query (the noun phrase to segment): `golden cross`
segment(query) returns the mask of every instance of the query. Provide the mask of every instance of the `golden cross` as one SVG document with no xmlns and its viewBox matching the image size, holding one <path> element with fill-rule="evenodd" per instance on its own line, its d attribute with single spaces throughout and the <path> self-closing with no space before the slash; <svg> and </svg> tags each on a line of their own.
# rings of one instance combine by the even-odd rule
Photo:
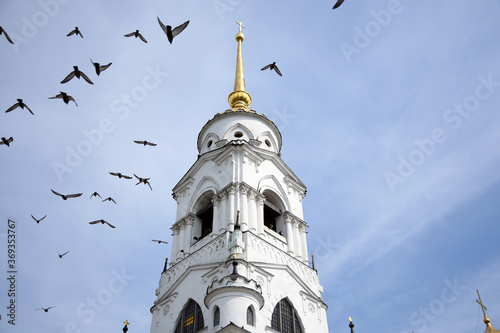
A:
<svg viewBox="0 0 500 333">
<path fill-rule="evenodd" d="M 236 21 L 236 22 L 239 26 L 239 32 L 242 32 L 242 28 L 245 28 L 245 25 L 244 27 L 241 21 Z"/>
<path fill-rule="evenodd" d="M 123 323 L 126 325 L 129 325 L 129 322 L 127 320 Z"/>
<path fill-rule="evenodd" d="M 237 259 L 237 256 L 235 252 L 233 255 L 234 260 L 235 259 Z"/>
<path fill-rule="evenodd" d="M 352 322 L 352 318 L 350 317 L 348 318 L 350 322 Z"/>
<path fill-rule="evenodd" d="M 482 302 L 480 295 L 478 290 L 476 288 L 476 290 L 478 294 L 479 300 L 476 300 L 477 303 L 480 304 L 481 307 L 483 312 L 484 316 L 486 316 L 485 310 L 487 310 L 487 309 Z"/>
</svg>

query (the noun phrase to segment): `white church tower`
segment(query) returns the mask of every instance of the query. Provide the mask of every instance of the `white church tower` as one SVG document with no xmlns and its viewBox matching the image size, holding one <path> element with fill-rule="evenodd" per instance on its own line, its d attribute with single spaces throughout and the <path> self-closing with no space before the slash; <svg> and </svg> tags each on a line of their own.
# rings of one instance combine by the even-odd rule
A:
<svg viewBox="0 0 500 333">
<path fill-rule="evenodd" d="M 282 137 L 276 125 L 264 115 L 250 109 L 251 97 L 245 90 L 242 56 L 242 44 L 244 36 L 240 30 L 236 36 L 238 44 L 234 91 L 228 97 L 230 109 L 216 115 L 203 126 L 197 140 L 198 158 L 173 189 L 173 196 L 177 203 L 176 222 L 172 225 L 173 236 L 171 261 L 162 274 L 156 293 L 157 299 L 151 309 L 152 315 L 151 333 L 238 332 L 252 332 L 321 333 L 328 332 L 326 312 L 327 307 L 321 296 L 323 290 L 316 271 L 309 266 L 306 235 L 308 226 L 303 217 L 302 201 L 306 193 L 306 187 L 281 158 Z"/>
</svg>

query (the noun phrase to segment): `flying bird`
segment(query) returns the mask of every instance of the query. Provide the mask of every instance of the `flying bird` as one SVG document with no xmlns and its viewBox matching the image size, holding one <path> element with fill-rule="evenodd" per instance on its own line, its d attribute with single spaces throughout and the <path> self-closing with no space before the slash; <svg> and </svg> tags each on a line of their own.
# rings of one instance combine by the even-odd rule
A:
<svg viewBox="0 0 500 333">
<path fill-rule="evenodd" d="M 0 35 L 4 34 L 7 40 L 12 44 L 14 44 L 14 43 L 9 36 L 5 30 L 0 26 Z"/>
<path fill-rule="evenodd" d="M 335 4 L 332 9 L 335 9 L 339 7 L 344 1 L 345 0 L 338 0 Z"/>
<path fill-rule="evenodd" d="M 130 176 L 124 175 L 120 173 L 110 172 L 108 173 L 114 176 L 117 176 L 119 178 L 132 179 L 132 177 Z"/>
<path fill-rule="evenodd" d="M 75 29 L 71 31 L 71 32 L 66 35 L 69 36 L 74 35 L 72 34 L 79 35 L 82 39 L 83 37 L 83 36 L 78 27 L 75 27 Z"/>
<path fill-rule="evenodd" d="M 135 184 L 137 185 L 141 183 L 147 184 L 150 188 L 152 191 L 152 188 L 149 182 L 149 179 L 151 178 L 144 178 L 138 177 L 138 176 L 134 174 L 134 175 L 139 181 Z"/>
<path fill-rule="evenodd" d="M 5 144 L 6 146 L 10 146 L 10 143 L 13 142 L 13 137 L 11 137 L 8 139 L 7 139 L 4 137 L 2 137 L 0 142 L 0 146 L 1 145 Z"/>
<path fill-rule="evenodd" d="M 58 252 L 59 258 L 61 258 L 69 252 L 69 251 L 64 252 L 66 253 L 61 254 L 56 250 Z"/>
<path fill-rule="evenodd" d="M 156 146 L 157 144 L 151 142 L 145 141 L 140 141 L 134 140 L 135 143 L 144 145 L 145 146 L 147 145 L 152 146 Z"/>
<path fill-rule="evenodd" d="M 22 99 L 17 99 L 18 103 L 17 103 L 13 105 L 8 109 L 5 111 L 6 113 L 11 111 L 19 107 L 22 109 L 26 108 L 33 116 L 34 114 L 30 108 L 24 103 Z"/>
<path fill-rule="evenodd" d="M 113 198 L 109 197 L 103 200 L 102 201 L 102 202 L 107 201 L 111 201 L 116 204 L 115 200 Z"/>
<path fill-rule="evenodd" d="M 139 37 L 144 43 L 147 43 L 147 41 L 139 32 L 139 30 L 135 30 L 137 31 L 127 34 L 123 35 L 126 37 L 130 37 L 134 36 L 135 38 Z"/>
<path fill-rule="evenodd" d="M 93 82 L 82 72 L 78 69 L 78 66 L 73 66 L 74 70 L 65 77 L 61 82 L 61 84 L 67 83 L 69 81 L 74 77 L 76 76 L 79 80 L 81 76 L 82 77 L 83 77 L 85 81 L 89 82 L 88 83 L 93 85 Z"/>
<path fill-rule="evenodd" d="M 95 68 L 96 74 L 99 76 L 101 72 L 107 69 L 112 63 L 110 63 L 106 65 L 100 65 L 99 63 L 95 62 L 92 61 L 92 59 L 90 59 L 93 65 Z"/>
<path fill-rule="evenodd" d="M 164 32 L 167 36 L 169 43 L 172 44 L 173 38 L 179 34 L 188 26 L 189 22 L 189 20 L 178 26 L 172 30 L 172 27 L 169 25 L 165 26 L 158 17 L 157 17 L 159 24 Z"/>
<path fill-rule="evenodd" d="M 102 219 L 98 220 L 96 220 L 88 223 L 91 224 L 98 224 L 96 223 L 106 224 L 112 228 L 114 228 L 116 227 L 112 225 L 106 221 Z"/>
<path fill-rule="evenodd" d="M 57 195 L 62 197 L 63 200 L 67 200 L 69 198 L 74 198 L 78 197 L 82 195 L 82 193 L 74 194 L 64 195 L 57 192 L 51 189 L 52 192 Z"/>
<path fill-rule="evenodd" d="M 278 75 L 282 76 L 281 72 L 280 71 L 276 65 L 276 62 L 271 63 L 273 64 L 269 64 L 262 68 L 261 70 L 267 70 L 265 69 L 275 70 L 275 71 Z"/>
<path fill-rule="evenodd" d="M 99 196 L 99 198 L 103 198 L 98 194 L 100 193 L 95 192 L 93 193 L 92 193 L 89 199 L 89 200 L 93 197 Z"/>
<path fill-rule="evenodd" d="M 50 306 L 52 307 L 44 308 L 38 308 L 34 310 L 43 310 L 44 312 L 48 312 L 49 309 L 54 308 L 56 307 L 54 306 Z"/>
<path fill-rule="evenodd" d="M 30 216 L 34 219 L 32 220 L 35 220 L 37 224 L 41 221 L 46 218 L 46 215 L 40 219 L 36 219 L 33 215 Z"/>
<path fill-rule="evenodd" d="M 168 244 L 168 242 L 160 240 L 152 240 L 153 242 L 157 242 L 159 245 L 161 243 Z"/>
<path fill-rule="evenodd" d="M 61 93 L 53 97 L 49 97 L 49 99 L 61 99 L 67 104 L 70 102 L 68 101 L 72 101 L 74 102 L 76 106 L 78 106 L 74 98 L 66 93 L 61 91 L 59 92 Z"/>
</svg>

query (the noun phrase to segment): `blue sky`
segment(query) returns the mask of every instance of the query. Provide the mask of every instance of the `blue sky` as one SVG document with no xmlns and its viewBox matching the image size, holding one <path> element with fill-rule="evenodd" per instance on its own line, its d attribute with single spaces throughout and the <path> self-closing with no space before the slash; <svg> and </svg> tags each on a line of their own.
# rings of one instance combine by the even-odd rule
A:
<svg viewBox="0 0 500 333">
<path fill-rule="evenodd" d="M 441 332 L 451 327 L 459 333 L 485 331 L 475 298 L 479 288 L 495 327 L 500 327 L 500 251 L 498 246 L 500 209 L 500 124 L 499 1 L 349 0 L 333 11 L 333 2 L 220 0 L 198 1 L 102 1 L 58 0 L 19 1 L 3 0 L 0 4 L 0 24 L 15 42 L 14 47 L 0 35 L 1 110 L 6 110 L 21 97 L 36 115 L 20 109 L 0 114 L 0 137 L 14 137 L 10 147 L 0 146 L 1 291 L 0 326 L 7 332 L 119 332 L 127 318 L 131 332 L 149 332 L 151 321 L 150 311 L 165 257 L 170 257 L 170 245 L 154 244 L 151 239 L 171 240 L 170 226 L 175 222 L 175 204 L 170 191 L 197 158 L 196 141 L 199 130 L 214 114 L 228 109 L 227 98 L 233 87 L 236 52 L 237 19 L 245 24 L 243 50 L 246 85 L 256 111 L 274 120 L 283 135 L 282 158 L 308 187 L 304 205 L 309 254 L 314 254 L 328 309 L 328 324 L 331 332 L 348 332 L 348 316 L 353 316 L 357 332 Z M 16 326 L 7 325 L 7 219 L 16 220 L 17 266 Z M 189 26 L 169 44 L 155 17 L 174 27 L 190 19 Z M 109 170 L 149 178 L 153 189 L 109 176 Z M 90 77 L 94 86 L 76 78 L 65 84 L 58 83 L 76 66 Z M 50 98 L 63 90 L 74 97 L 79 107 Z M 275 60 L 284 77 L 259 69 Z M 82 197 L 64 201 L 50 192 L 83 193 Z M 113 64 L 97 77 L 90 61 Z M 114 198 L 118 204 L 88 198 L 94 191 Z M 122 36 L 139 29 L 149 43 Z M 158 143 L 158 147 L 141 147 L 132 140 L 146 140 Z M 105 219 L 117 227 L 87 224 L 95 219 Z M 65 36 L 77 25 L 85 37 Z M 33 309 L 55 305 L 47 314 Z M 48 216 L 38 224 L 29 215 Z M 60 260 L 56 251 L 69 253 Z"/>
</svg>

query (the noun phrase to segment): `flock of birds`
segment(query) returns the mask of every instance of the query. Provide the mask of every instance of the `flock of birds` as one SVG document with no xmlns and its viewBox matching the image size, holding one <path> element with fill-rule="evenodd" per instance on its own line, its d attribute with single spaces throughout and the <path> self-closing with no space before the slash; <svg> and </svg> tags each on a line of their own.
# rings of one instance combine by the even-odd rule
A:
<svg viewBox="0 0 500 333">
<path fill-rule="evenodd" d="M 169 25 L 166 25 L 157 17 L 160 26 L 166 35 L 170 44 L 172 44 L 174 38 L 178 35 L 189 25 L 189 20 L 174 28 Z M 82 79 L 92 85 L 94 84 L 90 78 L 76 66 L 73 66 L 73 70 L 59 83 L 64 84 L 70 81 L 74 78 Z M 31 108 L 26 105 L 22 99 L 17 99 L 17 103 L 9 107 L 5 112 L 8 113 L 18 109 L 25 109 L 34 116 L 35 114 Z M 70 101 L 74 102 L 77 107 L 78 105 L 75 99 L 66 92 L 60 91 L 60 93 L 48 99 L 62 99 L 63 102 L 68 105 Z M 98 76 L 112 65 L 111 62 L 104 65 L 93 61 L 90 57 L 90 60 Z M 51 189 L 53 194 L 60 197 L 65 201 L 71 199 L 81 197 L 84 193 L 63 194 Z M 147 185 L 152 190 L 150 178 L 141 177 L 133 173 L 137 181 L 136 185 L 142 184 Z M 104 199 L 101 196 L 98 192 L 94 192 L 90 195 L 90 199 L 99 197 L 103 203 L 107 201 L 117 204 L 117 202 L 110 196 Z M 141 33 L 137 31 L 123 35 L 126 37 L 135 37 L 147 44 L 147 41 Z M 114 225 L 103 219 L 98 219 L 87 223 L 92 225 L 99 224 L 107 225 L 111 228 L 116 228 Z M 154 147 L 158 144 L 145 140 L 134 140 L 134 143 L 144 146 Z M 0 145 L 4 145 L 9 147 L 14 140 L 13 137 L 2 137 L 0 140 Z M 67 37 L 74 36 L 84 37 L 80 29 L 76 27 L 66 35 Z M 118 178 L 128 180 L 134 177 L 117 172 L 109 172 L 109 174 Z M 10 44 L 15 44 L 4 29 L 0 26 L 0 35 L 4 35 Z M 31 218 L 38 224 L 44 220 L 48 216 L 46 215 L 40 218 L 37 218 L 31 214 Z M 47 312 L 56 306 L 45 307 L 35 309 Z M 152 239 L 151 241 L 160 244 L 168 244 L 168 242 L 162 240 Z M 56 249 L 59 258 L 62 258 L 70 252 L 68 251 L 61 253 Z"/>
</svg>

